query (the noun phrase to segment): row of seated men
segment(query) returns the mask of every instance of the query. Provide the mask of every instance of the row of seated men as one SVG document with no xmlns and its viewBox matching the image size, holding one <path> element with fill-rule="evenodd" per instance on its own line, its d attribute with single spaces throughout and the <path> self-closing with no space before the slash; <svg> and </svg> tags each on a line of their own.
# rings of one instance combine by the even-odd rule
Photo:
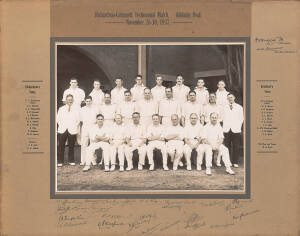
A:
<svg viewBox="0 0 300 236">
<path fill-rule="evenodd" d="M 88 137 L 88 131 L 90 126 L 95 123 L 96 114 L 103 114 L 104 126 L 111 128 L 115 123 L 117 113 L 122 119 L 123 125 L 127 126 L 133 123 L 132 113 L 138 112 L 141 125 L 146 128 L 152 124 L 152 114 L 158 114 L 160 122 L 166 127 L 172 124 L 171 114 L 176 114 L 182 126 L 185 127 L 185 121 L 189 119 L 192 113 L 196 113 L 201 125 L 210 123 L 210 114 L 215 113 L 217 117 L 217 124 L 223 124 L 223 129 L 225 137 L 225 145 L 229 147 L 233 146 L 233 164 L 237 168 L 239 155 L 238 153 L 241 128 L 243 121 L 243 110 L 241 106 L 235 103 L 235 96 L 224 89 L 225 85 L 223 81 L 218 82 L 218 87 L 219 95 L 225 90 L 228 98 L 226 104 L 221 105 L 216 103 L 217 97 L 215 93 L 208 94 L 207 89 L 202 89 L 208 96 L 208 103 L 202 102 L 207 100 L 206 95 L 201 97 L 199 102 L 196 90 L 190 92 L 188 87 L 183 85 L 183 77 L 177 76 L 177 84 L 172 88 L 164 88 L 161 84 L 161 78 L 157 76 L 156 80 L 157 84 L 154 88 L 150 89 L 143 87 L 143 98 L 132 96 L 133 91 L 136 95 L 137 86 L 142 77 L 137 76 L 136 84 L 130 91 L 123 89 L 123 98 L 120 97 L 121 101 L 116 102 L 116 99 L 111 98 L 114 90 L 110 93 L 103 93 L 103 100 L 100 104 L 101 96 L 95 97 L 90 96 L 85 99 L 86 106 L 80 108 L 79 104 L 75 102 L 75 97 L 81 93 L 73 92 L 78 90 L 77 80 L 71 79 L 71 87 L 65 91 L 63 100 L 67 104 L 60 108 L 57 115 L 59 148 L 58 149 L 58 164 L 61 165 L 63 159 L 64 147 L 64 143 L 68 138 L 69 148 L 69 158 L 72 164 L 74 148 L 73 144 L 75 141 L 74 134 L 81 137 L 78 141 L 81 145 L 81 164 L 85 165 L 86 146 L 91 141 Z M 174 91 L 188 91 L 188 94 L 183 96 L 179 101 L 174 98 Z M 163 87 L 164 96 L 157 100 L 157 91 L 153 89 L 158 87 Z M 94 89 L 90 95 L 93 95 L 96 90 L 95 87 L 100 87 L 98 81 L 94 81 Z M 201 78 L 197 84 L 203 87 L 204 82 Z M 116 89 L 120 83 L 121 79 L 116 79 Z M 78 129 L 78 125 L 81 120 L 81 133 Z M 67 128 L 68 125 L 74 127 L 70 129 Z M 111 103 L 113 99 L 116 103 Z M 75 90 L 73 87 L 75 82 Z"/>
</svg>

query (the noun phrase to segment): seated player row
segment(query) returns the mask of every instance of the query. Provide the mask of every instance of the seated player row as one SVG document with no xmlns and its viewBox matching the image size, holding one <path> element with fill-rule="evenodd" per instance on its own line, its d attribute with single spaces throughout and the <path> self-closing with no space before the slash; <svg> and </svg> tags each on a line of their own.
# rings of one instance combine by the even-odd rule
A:
<svg viewBox="0 0 300 236">
<path fill-rule="evenodd" d="M 74 105 L 79 106 L 83 103 L 86 95 L 84 91 L 78 87 L 78 82 L 76 78 L 70 78 L 70 87 L 64 91 L 62 100 L 65 104 L 66 100 L 66 96 L 69 94 L 73 95 L 74 99 Z M 188 100 L 188 94 L 190 90 L 189 86 L 184 85 L 184 80 L 182 75 L 177 75 L 176 80 L 176 85 L 172 87 L 174 100 L 182 104 Z M 116 86 L 111 90 L 111 94 L 112 104 L 119 104 L 125 100 L 125 95 L 124 93 L 127 89 L 123 87 L 123 80 L 124 79 L 120 78 L 115 79 Z M 203 79 L 197 79 L 197 85 L 194 89 L 197 99 L 198 103 L 203 106 L 209 103 L 209 94 Z M 128 89 L 132 95 L 132 100 L 136 102 L 143 100 L 145 87 L 142 82 L 142 75 L 137 75 L 135 80 L 136 82 L 134 86 L 130 89 Z M 163 81 L 163 75 L 156 75 L 156 86 L 151 89 L 151 96 L 155 101 L 159 101 L 166 98 L 165 87 L 162 85 Z M 94 88 L 89 94 L 93 99 L 95 105 L 99 106 L 104 103 L 104 93 L 101 89 L 101 84 L 99 80 L 94 80 L 93 84 Z M 225 82 L 222 80 L 217 83 L 216 98 L 216 104 L 223 106 L 228 103 L 227 98 L 228 92 L 225 88 Z"/>
</svg>

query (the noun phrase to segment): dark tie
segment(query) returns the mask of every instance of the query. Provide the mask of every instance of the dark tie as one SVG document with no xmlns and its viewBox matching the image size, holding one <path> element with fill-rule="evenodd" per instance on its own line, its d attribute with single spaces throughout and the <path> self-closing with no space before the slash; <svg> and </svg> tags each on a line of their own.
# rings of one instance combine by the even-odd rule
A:
<svg viewBox="0 0 300 236">
<path fill-rule="evenodd" d="M 231 103 L 230 105 L 230 109 L 232 110 L 233 109 L 233 105 Z"/>
</svg>

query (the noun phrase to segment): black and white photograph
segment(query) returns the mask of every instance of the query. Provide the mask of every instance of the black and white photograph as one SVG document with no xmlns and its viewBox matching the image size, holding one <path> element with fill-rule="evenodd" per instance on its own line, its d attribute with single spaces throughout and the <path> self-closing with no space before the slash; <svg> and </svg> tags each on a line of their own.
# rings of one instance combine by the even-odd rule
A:
<svg viewBox="0 0 300 236">
<path fill-rule="evenodd" d="M 55 189 L 57 193 L 141 192 L 179 191 L 184 192 L 241 193 L 245 192 L 247 168 L 246 161 L 247 138 L 246 127 L 247 117 L 246 110 L 246 42 L 155 42 L 139 43 L 129 42 L 114 43 L 56 42 L 55 47 L 55 104 L 56 108 L 55 125 Z"/>
</svg>

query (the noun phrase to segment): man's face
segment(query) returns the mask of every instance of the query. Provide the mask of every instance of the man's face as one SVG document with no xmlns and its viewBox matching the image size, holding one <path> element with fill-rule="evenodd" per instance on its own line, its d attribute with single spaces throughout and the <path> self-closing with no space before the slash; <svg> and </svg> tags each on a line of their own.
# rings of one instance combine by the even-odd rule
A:
<svg viewBox="0 0 300 236">
<path fill-rule="evenodd" d="M 78 84 L 77 80 L 71 80 L 70 82 L 71 88 L 77 88 Z"/>
<path fill-rule="evenodd" d="M 104 100 L 105 104 L 110 104 L 111 102 L 111 96 L 109 94 L 105 94 L 104 96 Z"/>
<path fill-rule="evenodd" d="M 99 116 L 96 120 L 96 122 L 99 127 L 103 126 L 104 121 L 103 117 Z"/>
<path fill-rule="evenodd" d="M 125 93 L 124 96 L 125 97 L 125 101 L 131 101 L 131 94 L 129 93 Z"/>
<path fill-rule="evenodd" d="M 209 97 L 209 102 L 213 104 L 216 103 L 216 95 L 214 94 L 210 94 Z"/>
<path fill-rule="evenodd" d="M 235 99 L 234 95 L 231 94 L 227 96 L 228 102 L 231 104 L 233 104 L 235 100 Z"/>
<path fill-rule="evenodd" d="M 86 106 L 90 107 L 92 104 L 92 100 L 89 98 L 85 100 Z"/>
<path fill-rule="evenodd" d="M 190 117 L 190 121 L 192 125 L 196 125 L 196 124 L 198 120 L 198 116 L 196 114 L 192 114 Z"/>
<path fill-rule="evenodd" d="M 177 126 L 179 122 L 178 116 L 176 115 L 172 115 L 171 118 L 172 124 L 173 126 Z"/>
<path fill-rule="evenodd" d="M 118 87 L 122 87 L 123 81 L 120 79 L 116 79 L 115 82 L 117 86 Z"/>
<path fill-rule="evenodd" d="M 156 115 L 152 117 L 153 124 L 156 126 L 157 125 L 159 125 L 160 120 L 158 116 L 156 116 Z"/>
<path fill-rule="evenodd" d="M 204 82 L 201 78 L 199 81 L 198 79 L 197 86 L 197 87 L 202 88 L 203 88 L 205 83 Z"/>
<path fill-rule="evenodd" d="M 142 78 L 140 77 L 136 77 L 136 84 L 138 85 L 142 85 Z"/>
<path fill-rule="evenodd" d="M 157 77 L 156 80 L 156 84 L 159 86 L 161 86 L 163 82 L 163 81 L 162 77 Z"/>
<path fill-rule="evenodd" d="M 173 94 L 171 88 L 167 88 L 166 90 L 165 88 L 165 93 L 167 98 L 172 98 L 173 96 Z"/>
<path fill-rule="evenodd" d="M 94 89 L 99 90 L 101 85 L 100 82 L 96 81 L 94 83 Z"/>
<path fill-rule="evenodd" d="M 189 98 L 191 102 L 195 102 L 196 100 L 196 94 L 194 92 L 189 94 Z"/>
<path fill-rule="evenodd" d="M 122 116 L 118 114 L 115 116 L 115 118 L 116 124 L 121 125 L 122 123 Z"/>
<path fill-rule="evenodd" d="M 218 116 L 216 113 L 212 113 L 210 116 L 210 120 L 212 125 L 216 125 L 217 124 Z"/>
<path fill-rule="evenodd" d="M 137 114 L 134 114 L 132 115 L 133 123 L 137 125 L 138 123 L 139 125 L 140 118 L 141 117 Z"/>
<path fill-rule="evenodd" d="M 67 103 L 70 107 L 73 103 L 73 97 L 69 96 L 66 98 L 66 105 Z"/>
<path fill-rule="evenodd" d="M 144 92 L 144 96 L 145 100 L 149 100 L 151 97 L 151 90 L 149 89 L 145 89 Z"/>
<path fill-rule="evenodd" d="M 219 88 L 217 89 L 223 90 L 225 87 L 225 83 L 223 81 L 219 81 L 217 87 Z"/>
<path fill-rule="evenodd" d="M 176 80 L 177 84 L 178 85 L 182 85 L 184 80 L 182 76 L 178 76 Z"/>
</svg>

